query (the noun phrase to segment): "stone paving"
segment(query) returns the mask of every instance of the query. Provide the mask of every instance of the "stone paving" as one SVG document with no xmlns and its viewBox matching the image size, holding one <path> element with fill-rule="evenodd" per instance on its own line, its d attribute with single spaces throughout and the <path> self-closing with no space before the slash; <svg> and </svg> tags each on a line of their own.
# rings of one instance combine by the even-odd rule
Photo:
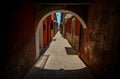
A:
<svg viewBox="0 0 120 79">
<path fill-rule="evenodd" d="M 61 35 L 59 31 L 58 32 L 53 39 L 48 48 L 45 52 L 38 60 L 35 64 L 29 71 L 26 75 L 24 79 L 95 79 L 93 75 L 90 71 L 85 65 L 80 58 L 76 55 L 71 55 L 67 54 L 65 47 L 66 49 L 66 47 L 71 48 L 71 46 L 66 39 L 64 39 Z"/>
</svg>

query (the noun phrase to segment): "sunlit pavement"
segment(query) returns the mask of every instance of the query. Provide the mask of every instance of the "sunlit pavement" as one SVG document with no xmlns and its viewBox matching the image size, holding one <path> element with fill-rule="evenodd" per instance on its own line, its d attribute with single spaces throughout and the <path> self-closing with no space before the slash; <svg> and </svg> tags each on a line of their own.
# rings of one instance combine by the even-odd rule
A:
<svg viewBox="0 0 120 79">
<path fill-rule="evenodd" d="M 48 49 L 45 52 L 39 59 L 34 66 L 33 66 L 25 77 L 25 79 L 94 79 L 94 78 L 91 72 L 90 71 L 85 65 L 80 58 L 76 55 L 71 55 L 67 54 L 66 49 L 67 48 L 71 48 L 71 46 L 66 39 L 64 39 L 61 35 L 59 31 L 55 36 L 50 44 Z"/>
</svg>

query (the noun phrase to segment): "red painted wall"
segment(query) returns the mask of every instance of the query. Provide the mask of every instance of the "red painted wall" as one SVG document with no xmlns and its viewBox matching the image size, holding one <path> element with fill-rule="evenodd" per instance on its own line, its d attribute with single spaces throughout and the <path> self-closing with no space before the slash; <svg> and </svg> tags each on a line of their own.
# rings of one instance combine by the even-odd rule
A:
<svg viewBox="0 0 120 79">
<path fill-rule="evenodd" d="M 50 35 L 50 27 L 51 19 L 51 15 L 48 16 L 48 17 L 43 20 L 43 24 L 45 24 L 45 30 L 43 25 L 43 46 L 45 47 L 50 41 L 51 40 Z"/>
<path fill-rule="evenodd" d="M 79 36 L 80 32 L 80 24 L 79 20 L 75 17 L 75 35 Z"/>
<path fill-rule="evenodd" d="M 75 35 L 79 35 L 80 31 L 80 24 L 79 20 L 75 17 Z M 72 23 L 71 25 L 72 21 L 72 18 L 71 18 L 67 20 L 66 25 L 66 32 L 71 33 L 71 27 Z"/>
<path fill-rule="evenodd" d="M 43 24 L 43 46 L 44 48 L 47 44 L 47 19 L 48 18 L 44 19 Z"/>
<path fill-rule="evenodd" d="M 72 29 L 72 21 L 74 19 L 74 22 L 75 24 L 74 25 L 75 25 L 74 30 L 75 30 L 75 37 L 74 38 L 71 38 L 71 36 L 68 35 L 67 37 L 68 41 L 70 42 L 73 48 L 78 52 L 79 52 L 79 47 L 81 45 L 81 43 L 79 43 L 80 41 L 79 40 L 80 40 L 80 38 L 83 38 L 81 37 L 82 35 L 80 36 L 80 27 L 81 27 L 81 25 L 79 21 L 76 17 L 69 18 L 68 21 L 66 22 L 66 33 L 69 33 L 70 35 L 73 35 L 71 34 L 71 29 Z M 71 40 L 74 40 L 74 44 L 73 45 Z M 80 44 L 80 45 L 79 44 Z"/>
<path fill-rule="evenodd" d="M 50 30 L 51 31 L 50 27 L 51 19 L 52 15 L 49 15 L 47 18 L 47 29 L 48 27 L 47 35 L 47 39 L 48 37 L 47 42 L 50 42 L 51 38 L 50 36 L 51 34 Z"/>
<path fill-rule="evenodd" d="M 71 33 L 71 27 L 72 19 L 68 19 L 66 23 L 66 32 Z"/>
</svg>

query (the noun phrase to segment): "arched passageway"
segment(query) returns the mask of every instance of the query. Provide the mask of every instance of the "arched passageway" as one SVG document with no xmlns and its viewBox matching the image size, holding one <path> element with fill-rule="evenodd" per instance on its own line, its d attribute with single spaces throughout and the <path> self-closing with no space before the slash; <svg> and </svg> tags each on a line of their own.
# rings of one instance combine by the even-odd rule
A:
<svg viewBox="0 0 120 79">
<path fill-rule="evenodd" d="M 82 39 L 82 44 L 83 42 L 85 43 L 84 47 L 80 48 L 82 49 L 81 56 L 83 60 L 91 69 L 94 72 L 98 79 L 113 79 L 120 76 L 119 75 L 120 71 L 119 70 L 120 56 L 119 52 L 120 34 L 119 36 L 120 28 L 120 18 L 119 14 L 120 10 L 119 5 L 120 5 L 119 0 L 96 0 L 90 4 L 89 5 L 85 3 L 85 4 L 78 3 L 66 4 L 58 4 L 60 3 L 54 4 L 49 3 L 47 4 L 37 3 L 31 2 L 31 0 L 18 0 L 20 1 L 13 0 L 16 2 L 8 3 L 12 1 L 10 1 L 6 3 L 6 0 L 5 1 L 5 3 L 7 7 L 1 6 L 4 9 L 1 9 L 2 15 L 2 24 L 2 32 L 3 38 L 4 44 L 2 47 L 3 51 L 1 55 L 1 67 L 2 65 L 1 73 L 3 79 L 22 79 L 23 77 L 30 68 L 34 63 L 38 57 L 39 55 L 39 49 L 40 45 L 37 43 L 40 43 L 38 38 L 38 40 L 37 40 L 39 33 L 38 35 L 39 30 L 37 31 L 36 31 L 38 24 L 40 21 L 47 13 L 58 10 L 68 10 L 73 12 L 81 16 L 81 17 L 87 24 L 87 28 L 84 33 L 85 40 L 83 41 Z M 36 51 L 38 51 L 37 53 L 36 55 Z M 41 1 L 43 0 L 38 0 Z"/>
<path fill-rule="evenodd" d="M 57 33 L 50 44 L 48 49 L 45 52 L 40 58 L 38 58 L 38 60 L 28 73 L 25 77 L 25 79 L 33 78 L 40 79 L 38 78 L 53 79 L 60 79 L 58 78 L 67 79 L 65 78 L 73 79 L 78 78 L 78 79 L 82 78 L 87 79 L 94 79 L 93 75 L 92 74 L 88 68 L 77 55 L 72 55 L 68 53 L 70 52 L 67 52 L 67 48 L 71 48 L 71 46 L 66 39 L 64 39 L 60 33 L 62 32 L 58 31 Z M 37 28 L 36 33 L 36 52 L 38 56 L 36 56 L 37 58 L 39 55 L 39 43 L 40 45 L 39 40 L 44 38 L 42 38 L 42 35 L 45 35 L 43 34 L 41 32 L 43 32 L 45 29 L 43 22 L 44 22 L 44 19 L 48 18 L 50 14 L 58 12 L 62 12 L 72 14 L 74 18 L 71 19 L 73 19 L 77 18 L 77 22 L 78 20 L 81 24 L 83 29 L 86 29 L 87 28 L 86 24 L 80 16 L 73 12 L 68 10 L 56 10 L 51 12 L 50 12 L 45 15 L 40 21 Z M 81 75 L 77 75 L 75 74 L 80 74 L 81 72 Z M 85 76 L 86 73 L 89 76 Z M 69 28 L 71 27 L 69 26 L 68 26 Z M 41 34 L 41 36 L 40 34 L 39 36 L 40 32 Z M 44 41 L 43 39 L 42 43 Z M 73 26 L 76 27 L 78 26 Z M 71 30 L 73 29 L 72 27 Z M 70 75 L 71 73 L 71 77 Z M 80 28 L 79 29 L 80 31 Z M 41 29 L 43 30 L 40 30 Z M 39 72 L 36 72 L 37 71 Z M 85 75 L 82 75 L 83 74 Z"/>
<path fill-rule="evenodd" d="M 73 19 L 77 18 L 77 19 L 81 24 L 83 29 L 87 29 L 86 23 L 84 21 L 79 15 L 74 12 L 73 12 L 69 10 L 55 10 L 50 12 L 49 12 L 43 16 L 39 23 L 38 23 L 36 31 L 36 58 L 38 58 L 38 61 L 36 63 L 28 73 L 25 77 L 25 79 L 32 78 L 37 78 L 35 79 L 43 78 L 48 79 L 55 78 L 53 79 L 63 78 L 61 79 L 70 78 L 68 79 L 74 78 L 72 79 L 79 78 L 90 79 L 94 79 L 93 75 L 92 74 L 88 68 L 77 55 L 72 55 L 68 53 L 70 52 L 67 52 L 67 49 L 72 47 L 71 46 L 66 39 L 64 39 L 60 33 L 60 31 L 59 30 L 53 39 L 54 40 L 50 43 L 49 47 L 42 56 L 39 57 L 40 53 L 39 55 L 40 50 L 40 42 L 42 43 L 44 43 L 42 42 L 46 40 L 43 40 L 44 34 L 41 32 L 43 32 L 45 28 L 44 29 L 44 25 L 43 23 L 44 19 L 48 18 L 50 14 L 58 12 L 67 13 L 68 13 L 74 16 L 75 18 Z M 81 75 L 75 75 L 76 74 L 80 73 L 79 74 L 81 73 Z M 89 76 L 82 75 L 83 74 L 87 74 Z M 42 46 L 43 48 L 44 50 L 44 46 Z M 54 76 L 55 74 L 57 76 Z M 71 30 L 73 29 L 72 27 Z M 37 74 L 40 73 L 39 75 Z M 54 75 L 52 75 L 53 73 Z M 71 73 L 71 77 L 70 75 Z M 80 28 L 79 29 L 80 31 Z M 40 30 L 41 29 L 43 30 Z M 41 44 L 42 45 L 44 44 Z M 39 72 L 36 72 L 37 71 Z M 64 72 L 61 72 L 62 71 Z M 33 73 L 34 72 L 36 73 Z"/>
<path fill-rule="evenodd" d="M 77 18 L 81 24 L 83 28 L 84 29 L 88 28 L 87 27 L 85 22 L 84 21 L 79 15 L 72 11 L 68 10 L 55 10 L 53 11 L 48 12 L 43 18 L 42 16 L 42 18 L 39 22 L 37 26 L 36 33 L 35 32 L 36 45 L 36 58 L 38 58 L 39 57 L 40 47 L 40 42 L 43 43 L 43 37 L 42 39 L 43 35 L 42 37 L 43 34 L 42 33 L 43 31 L 39 29 L 43 29 L 43 27 L 41 27 L 42 25 L 43 20 L 48 16 L 53 13 L 60 12 L 68 13 L 71 14 Z M 42 45 L 44 44 L 41 44 L 41 46 Z M 41 35 L 40 36 L 40 34 L 41 34 Z M 43 47 L 44 46 L 42 46 L 42 47 Z"/>
</svg>

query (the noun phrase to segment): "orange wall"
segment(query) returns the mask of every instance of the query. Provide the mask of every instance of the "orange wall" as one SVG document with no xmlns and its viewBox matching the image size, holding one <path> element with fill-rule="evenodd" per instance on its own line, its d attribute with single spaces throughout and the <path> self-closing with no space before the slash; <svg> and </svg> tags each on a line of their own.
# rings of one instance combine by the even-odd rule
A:
<svg viewBox="0 0 120 79">
<path fill-rule="evenodd" d="M 51 36 L 51 31 L 50 26 L 52 15 L 49 15 L 47 18 L 47 39 L 48 37 L 47 42 L 50 42 L 51 39 L 50 34 Z"/>
<path fill-rule="evenodd" d="M 76 17 L 75 18 L 75 35 L 79 35 L 80 31 L 80 23 Z M 66 25 L 66 32 L 71 33 L 71 28 L 72 18 L 71 18 L 67 20 Z"/>
<path fill-rule="evenodd" d="M 43 47 L 45 47 L 50 41 L 51 40 L 50 35 L 50 27 L 51 19 L 51 15 L 48 16 L 48 17 L 43 20 L 43 25 L 44 25 L 45 24 L 45 28 L 44 30 L 44 26 L 43 27 Z"/>
<path fill-rule="evenodd" d="M 47 44 L 47 19 L 44 19 L 43 22 L 43 46 L 44 48 Z M 45 25 L 45 26 L 44 27 L 44 25 Z M 44 28 L 45 28 L 45 29 L 44 30 Z"/>
<path fill-rule="evenodd" d="M 80 23 L 76 17 L 75 18 L 75 35 L 78 35 L 79 37 L 80 31 Z"/>
<path fill-rule="evenodd" d="M 66 32 L 71 33 L 71 27 L 72 19 L 68 19 L 66 23 Z"/>
</svg>

